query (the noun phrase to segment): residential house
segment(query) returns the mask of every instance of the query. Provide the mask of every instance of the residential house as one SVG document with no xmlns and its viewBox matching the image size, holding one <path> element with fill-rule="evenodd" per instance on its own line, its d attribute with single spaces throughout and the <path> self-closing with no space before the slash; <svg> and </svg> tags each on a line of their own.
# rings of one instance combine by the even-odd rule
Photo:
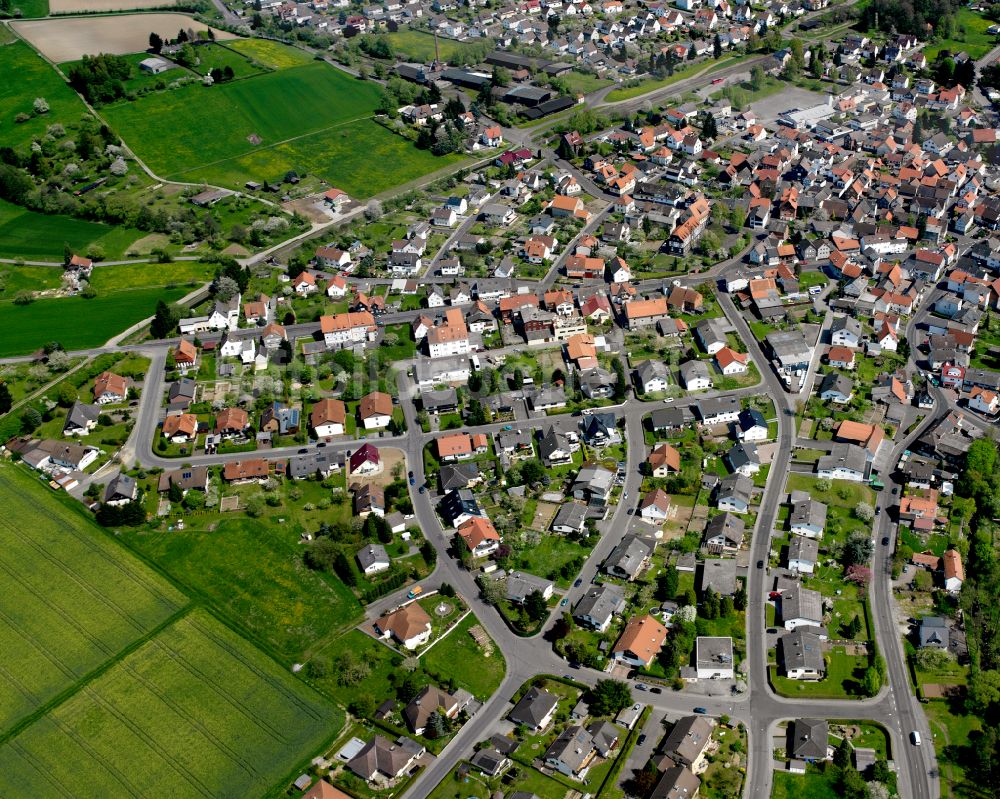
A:
<svg viewBox="0 0 1000 799">
<path fill-rule="evenodd" d="M 667 635 L 667 628 L 651 615 L 645 615 L 631 618 L 612 649 L 611 659 L 634 666 L 646 668 L 651 665 L 661 650 Z"/>
<path fill-rule="evenodd" d="M 385 548 L 380 544 L 368 544 L 356 553 L 356 559 L 361 570 L 366 576 L 386 571 L 391 567 L 391 560 Z"/>
<path fill-rule="evenodd" d="M 430 639 L 432 629 L 430 615 L 416 602 L 412 602 L 402 607 L 390 612 L 378 618 L 374 623 L 374 628 L 377 634 L 384 638 L 392 638 L 408 650 L 413 650 L 427 643 Z"/>
</svg>

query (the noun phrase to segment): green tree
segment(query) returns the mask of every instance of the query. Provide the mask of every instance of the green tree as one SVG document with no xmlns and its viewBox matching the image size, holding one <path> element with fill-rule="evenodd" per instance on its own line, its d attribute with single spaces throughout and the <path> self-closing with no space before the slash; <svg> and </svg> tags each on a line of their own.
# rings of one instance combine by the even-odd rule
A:
<svg viewBox="0 0 1000 799">
<path fill-rule="evenodd" d="M 546 601 L 539 590 L 530 593 L 525 599 L 524 607 L 529 619 L 535 622 L 541 621 L 547 616 L 548 610 Z"/>
<path fill-rule="evenodd" d="M 720 59 L 723 53 L 720 35 L 716 32 L 713 42 L 713 55 L 716 60 Z"/>
<path fill-rule="evenodd" d="M 837 747 L 834 752 L 833 759 L 833 764 L 837 767 L 842 769 L 850 766 L 852 757 L 853 747 L 845 737 Z"/>
<path fill-rule="evenodd" d="M 871 666 L 866 669 L 863 682 L 865 695 L 869 697 L 873 697 L 877 695 L 881 687 L 881 679 L 875 666 Z"/>
<path fill-rule="evenodd" d="M 607 679 L 599 679 L 595 685 L 591 693 L 589 705 L 592 714 L 596 716 L 613 716 L 632 703 L 631 689 L 628 684 L 619 680 Z"/>
<path fill-rule="evenodd" d="M 763 69 L 760 65 L 755 65 L 751 70 L 750 84 L 752 90 L 756 92 L 761 90 L 763 87 L 766 79 L 766 75 Z"/>
</svg>

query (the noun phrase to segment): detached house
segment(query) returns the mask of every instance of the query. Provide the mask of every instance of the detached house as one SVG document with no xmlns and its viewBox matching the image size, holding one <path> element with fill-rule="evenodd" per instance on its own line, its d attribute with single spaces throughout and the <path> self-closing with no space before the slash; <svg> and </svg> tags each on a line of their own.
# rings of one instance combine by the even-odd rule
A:
<svg viewBox="0 0 1000 799">
<path fill-rule="evenodd" d="M 651 665 L 661 650 L 667 635 L 667 629 L 651 615 L 631 618 L 612 650 L 612 659 L 634 666 L 647 668 Z"/>
</svg>

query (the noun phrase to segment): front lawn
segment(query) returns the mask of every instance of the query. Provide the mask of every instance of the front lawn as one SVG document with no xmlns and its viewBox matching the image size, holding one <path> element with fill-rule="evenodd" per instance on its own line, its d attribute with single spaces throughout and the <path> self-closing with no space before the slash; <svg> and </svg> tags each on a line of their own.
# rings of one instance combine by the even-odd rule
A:
<svg viewBox="0 0 1000 799">
<path fill-rule="evenodd" d="M 502 654 L 491 642 L 490 653 L 485 652 L 471 635 L 469 631 L 480 623 L 474 614 L 469 613 L 463 621 L 457 625 L 441 640 L 432 646 L 421 658 L 425 671 L 441 679 L 454 679 L 457 685 L 471 692 L 479 699 L 485 701 L 499 687 L 505 673 L 505 662 Z"/>
<path fill-rule="evenodd" d="M 774 771 L 773 776 L 773 783 L 771 795 L 771 799 L 841 799 L 837 776 L 834 769 L 830 768 L 825 770 L 814 764 L 808 764 L 807 773 L 803 775 L 794 774 L 784 771 Z"/>
<path fill-rule="evenodd" d="M 863 678 L 868 665 L 868 658 L 864 656 L 853 656 L 846 654 L 844 647 L 835 647 L 824 655 L 827 662 L 827 676 L 821 681 L 806 681 L 790 679 L 780 676 L 776 666 L 769 666 L 769 678 L 773 688 L 779 695 L 798 698 L 823 699 L 862 698 Z"/>
</svg>

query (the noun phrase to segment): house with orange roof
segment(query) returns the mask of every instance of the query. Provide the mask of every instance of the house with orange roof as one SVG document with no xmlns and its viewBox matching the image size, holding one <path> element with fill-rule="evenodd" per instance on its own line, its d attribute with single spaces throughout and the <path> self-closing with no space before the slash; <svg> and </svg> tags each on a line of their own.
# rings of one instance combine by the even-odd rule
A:
<svg viewBox="0 0 1000 799">
<path fill-rule="evenodd" d="M 926 496 L 907 495 L 901 498 L 899 504 L 899 518 L 911 522 L 923 521 L 927 522 L 929 527 L 932 527 L 939 514 L 938 501 L 938 491 L 930 490 Z"/>
<path fill-rule="evenodd" d="M 377 619 L 374 623 L 374 630 L 382 638 L 393 638 L 408 650 L 414 650 L 430 641 L 432 630 L 431 618 L 419 603 L 414 601 Z"/>
<path fill-rule="evenodd" d="M 109 371 L 105 371 L 97 376 L 93 390 L 94 401 L 99 405 L 118 403 L 125 401 L 128 395 L 128 391 L 133 382 L 129 379 Z"/>
<path fill-rule="evenodd" d="M 631 618 L 612 650 L 612 658 L 617 661 L 638 667 L 649 667 L 657 657 L 665 642 L 668 630 L 650 614 Z"/>
<path fill-rule="evenodd" d="M 183 374 L 187 372 L 197 364 L 197 360 L 198 350 L 192 342 L 186 339 L 182 338 L 175 347 L 173 351 L 173 355 L 177 370 Z"/>
<path fill-rule="evenodd" d="M 678 473 L 681 469 L 681 458 L 677 449 L 666 443 L 654 448 L 646 460 L 653 477 L 662 478 L 668 477 L 673 473 Z"/>
<path fill-rule="evenodd" d="M 606 265 L 604 259 L 577 254 L 574 254 L 566 259 L 564 266 L 566 276 L 570 278 L 589 279 L 598 278 L 602 278 L 604 274 Z"/>
<path fill-rule="evenodd" d="M 482 517 L 473 517 L 464 522 L 457 528 L 457 532 L 462 538 L 474 558 L 488 557 L 497 550 L 501 542 L 501 537 L 490 520 Z"/>
<path fill-rule="evenodd" d="M 728 346 L 724 346 L 714 354 L 714 359 L 715 365 L 723 375 L 729 376 L 746 373 L 749 368 L 749 354 L 737 352 Z"/>
<path fill-rule="evenodd" d="M 995 414 L 1000 408 L 1000 397 L 997 392 L 977 386 L 971 389 L 968 396 L 968 402 L 970 409 L 986 414 Z"/>
<path fill-rule="evenodd" d="M 310 415 L 310 425 L 317 437 L 321 439 L 326 439 L 330 437 L 344 434 L 346 421 L 346 406 L 343 401 L 331 398 L 324 398 L 316 402 L 312 407 Z"/>
<path fill-rule="evenodd" d="M 316 278 L 310 271 L 303 271 L 292 280 L 292 287 L 295 292 L 301 296 L 305 296 L 316 292 L 318 289 Z"/>
<path fill-rule="evenodd" d="M 855 350 L 844 346 L 831 346 L 827 354 L 829 365 L 835 368 L 854 369 L 856 352 Z"/>
<path fill-rule="evenodd" d="M 196 437 L 198 428 L 198 420 L 196 415 L 188 413 L 166 415 L 162 425 L 162 436 L 171 442 L 180 444 L 189 442 Z"/>
<path fill-rule="evenodd" d="M 942 559 L 943 563 L 944 585 L 946 590 L 952 594 L 956 594 L 960 592 L 965 578 L 963 565 L 960 553 L 954 549 L 949 549 L 944 554 Z"/>
<path fill-rule="evenodd" d="M 334 212 L 339 213 L 343 211 L 344 207 L 350 202 L 350 198 L 348 194 L 339 188 L 332 188 L 324 193 L 324 202 L 330 206 Z"/>
<path fill-rule="evenodd" d="M 550 215 L 554 217 L 573 217 L 585 220 L 589 220 L 591 215 L 586 210 L 583 200 L 578 197 L 562 195 L 555 195 L 547 207 Z"/>
<path fill-rule="evenodd" d="M 596 359 L 597 352 L 594 338 L 591 334 L 585 333 L 580 333 L 570 337 L 566 344 L 566 356 L 568 361 L 575 363 L 579 369 L 591 368 L 588 366 L 584 366 L 583 363 L 591 363 L 596 364 L 597 358 Z"/>
<path fill-rule="evenodd" d="M 241 484 L 253 482 L 264 482 L 268 479 L 270 471 L 268 461 L 262 458 L 256 458 L 229 462 L 224 465 L 223 478 L 231 484 Z"/>
<path fill-rule="evenodd" d="M 389 426 L 393 411 L 392 397 L 388 393 L 373 391 L 361 398 L 358 408 L 358 416 L 366 430 L 381 429 Z"/>
<path fill-rule="evenodd" d="M 668 305 L 665 297 L 648 300 L 634 300 L 624 305 L 626 326 L 630 329 L 636 329 L 653 325 L 669 317 Z"/>
<path fill-rule="evenodd" d="M 364 342 L 373 338 L 377 331 L 374 315 L 367 311 L 359 311 L 320 316 L 320 328 L 327 348 L 338 348 Z"/>
<path fill-rule="evenodd" d="M 885 432 L 880 425 L 873 425 L 846 420 L 841 421 L 834 433 L 834 440 L 856 445 L 864 448 L 873 458 L 885 437 Z"/>
<path fill-rule="evenodd" d="M 439 460 L 443 462 L 450 462 L 472 458 L 473 450 L 471 438 L 468 433 L 456 433 L 439 437 L 435 441 Z"/>
</svg>

